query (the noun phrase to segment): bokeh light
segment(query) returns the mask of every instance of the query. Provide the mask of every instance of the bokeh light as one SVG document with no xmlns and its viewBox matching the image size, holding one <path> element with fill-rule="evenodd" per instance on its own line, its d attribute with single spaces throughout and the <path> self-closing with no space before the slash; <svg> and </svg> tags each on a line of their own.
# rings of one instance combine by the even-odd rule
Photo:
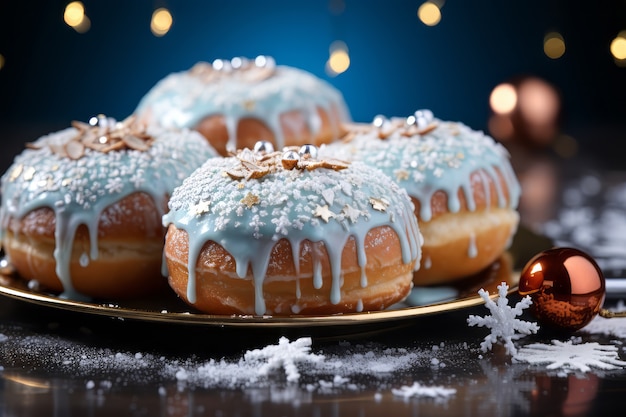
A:
<svg viewBox="0 0 626 417">
<path fill-rule="evenodd" d="M 612 41 L 610 45 L 610 51 L 613 57 L 617 62 L 619 64 L 624 64 L 626 61 L 626 31 L 621 31 Z"/>
<path fill-rule="evenodd" d="M 420 5 L 417 11 L 417 15 L 420 21 L 424 24 L 428 26 L 434 26 L 438 24 L 441 20 L 441 11 L 438 5 L 431 1 L 427 1 Z"/>
<path fill-rule="evenodd" d="M 557 59 L 563 56 L 566 50 L 565 42 L 563 37 L 560 33 L 556 32 L 549 32 L 544 38 L 544 42 L 543 47 L 545 55 L 552 59 Z"/>
<path fill-rule="evenodd" d="M 153 12 L 150 27 L 153 34 L 158 37 L 164 36 L 170 29 L 173 23 L 173 19 L 171 14 L 168 9 L 164 8 L 158 8 Z"/>
<path fill-rule="evenodd" d="M 558 132 L 558 126 L 561 108 L 560 98 L 555 88 L 547 82 L 537 77 L 524 77 L 514 81 L 499 84 L 492 91 L 490 98 L 490 106 L 493 113 L 488 122 L 488 128 L 491 134 L 496 138 L 503 141 L 515 141 L 536 147 L 544 147 L 553 142 Z"/>
<path fill-rule="evenodd" d="M 64 20 L 67 25 L 74 28 L 78 26 L 83 22 L 85 15 L 85 11 L 83 3 L 79 1 L 73 1 L 66 6 L 64 13 Z"/>
<path fill-rule="evenodd" d="M 87 32 L 91 27 L 91 22 L 87 15 L 86 15 L 84 6 L 82 2 L 78 1 L 73 1 L 66 6 L 64 13 L 64 20 L 67 25 L 71 27 L 77 32 L 82 34 Z"/>
<path fill-rule="evenodd" d="M 536 78 L 529 78 L 520 85 L 518 90 L 519 102 L 519 108 L 523 118 L 533 125 L 543 126 L 551 123 L 556 117 L 559 110 L 559 99 L 553 87 L 543 80 Z"/>
<path fill-rule="evenodd" d="M 0 70 L 2 70 L 5 64 L 5 59 L 3 55 L 1 53 L 0 56 Z"/>
<path fill-rule="evenodd" d="M 331 76 L 335 76 L 344 72 L 349 68 L 350 64 L 350 58 L 347 45 L 342 41 L 336 41 L 331 44 L 329 51 L 330 55 L 326 65 L 326 72 Z"/>
<path fill-rule="evenodd" d="M 512 112 L 515 108 L 517 104 L 517 93 L 513 85 L 509 83 L 504 83 L 495 87 L 492 92 L 489 100 L 491 109 L 496 113 L 501 114 L 506 114 Z"/>
</svg>

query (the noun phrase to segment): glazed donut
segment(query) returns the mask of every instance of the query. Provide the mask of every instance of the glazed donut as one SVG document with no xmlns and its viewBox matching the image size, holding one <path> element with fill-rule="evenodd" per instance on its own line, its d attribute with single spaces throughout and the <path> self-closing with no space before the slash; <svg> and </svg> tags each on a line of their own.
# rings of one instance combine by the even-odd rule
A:
<svg viewBox="0 0 626 417">
<path fill-rule="evenodd" d="M 430 110 L 420 110 L 406 119 L 377 116 L 371 124 L 355 124 L 345 127 L 349 132 L 342 140 L 322 148 L 321 153 L 349 160 L 358 160 L 379 168 L 405 189 L 413 200 L 420 229 L 424 238 L 421 266 L 415 273 L 414 280 L 415 285 L 441 284 L 464 278 L 479 272 L 497 259 L 509 246 L 520 222 L 517 207 L 520 195 L 520 187 L 505 148 L 490 137 L 459 122 L 449 122 L 436 119 Z"/>
<path fill-rule="evenodd" d="M 218 154 L 199 133 L 188 130 L 180 131 L 153 128 L 149 131 L 134 123 L 132 117 L 120 123 L 104 116 L 91 118 L 90 123 L 74 122 L 72 127 L 41 137 L 16 156 L 12 165 L 2 176 L 2 204 L 0 208 L 0 236 L 4 253 L 19 277 L 39 285 L 43 290 L 60 293 L 62 297 L 74 299 L 102 298 L 106 299 L 135 297 L 163 289 L 168 290 L 167 282 L 162 273 L 162 258 L 165 230 L 162 224 L 162 216 L 167 209 L 167 200 L 176 186 L 197 167 Z"/>
<path fill-rule="evenodd" d="M 213 314 L 295 315 L 347 313 L 383 309 L 405 298 L 412 288 L 412 276 L 421 254 L 421 238 L 411 202 L 405 191 L 379 171 L 358 163 L 349 164 L 336 160 L 316 158 L 317 148 L 311 145 L 274 152 L 270 143 L 258 144 L 256 150 L 242 149 L 235 156 L 210 160 L 177 187 L 169 203 L 170 210 L 162 219 L 168 227 L 164 252 L 171 286 L 184 301 L 202 311 Z"/>
<path fill-rule="evenodd" d="M 341 93 L 327 82 L 305 71 L 287 66 L 276 66 L 272 57 L 260 56 L 251 61 L 244 58 L 235 58 L 230 61 L 218 59 L 211 63 L 199 62 L 188 70 L 170 74 L 155 84 L 141 99 L 135 111 L 139 119 L 148 123 L 196 129 L 205 136 L 214 148 L 224 156 L 235 149 L 252 148 L 257 141 L 268 141 L 274 144 L 276 149 L 281 149 L 285 146 L 328 143 L 340 137 L 342 123 L 350 121 L 349 111 Z"/>
</svg>

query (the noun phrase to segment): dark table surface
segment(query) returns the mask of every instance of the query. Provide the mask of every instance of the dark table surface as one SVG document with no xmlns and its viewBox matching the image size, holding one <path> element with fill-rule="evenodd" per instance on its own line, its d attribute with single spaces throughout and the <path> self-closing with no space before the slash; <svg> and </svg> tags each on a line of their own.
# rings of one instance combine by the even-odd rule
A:
<svg viewBox="0 0 626 417">
<path fill-rule="evenodd" d="M 479 346 L 490 329 L 468 326 L 467 316 L 490 314 L 483 304 L 404 319 L 344 326 L 281 328 L 214 326 L 183 323 L 157 322 L 73 311 L 2 295 L 0 299 L 0 416 L 353 416 L 403 415 L 420 416 L 602 416 L 623 414 L 626 391 L 626 368 L 604 369 L 594 366 L 584 371 L 515 361 L 500 344 L 491 351 L 483 352 Z M 592 251 L 598 240 L 606 247 L 620 248 L 618 236 L 609 242 L 605 236 L 577 240 L 564 214 L 591 207 L 585 218 L 593 225 L 608 216 L 602 208 L 611 208 L 610 216 L 621 214 L 619 188 L 625 173 L 604 171 L 595 164 L 566 164 L 556 167 L 556 185 L 548 200 L 524 201 L 521 208 L 525 224 L 522 230 L 531 236 L 516 253 L 516 269 L 537 252 L 557 241 L 559 245 L 571 244 Z M 532 343 L 551 344 L 553 340 L 577 344 L 596 343 L 616 348 L 619 358 L 626 361 L 626 319 L 597 317 L 590 325 L 574 333 L 556 333 L 544 330 L 516 341 L 519 349 Z M 318 356 L 296 363 L 299 376 L 290 382 L 282 365 L 263 375 L 246 358 L 247 353 L 279 344 L 283 336 L 292 343 L 310 341 L 311 353 Z M 620 278 L 620 254 L 613 252 L 614 264 L 606 252 L 597 254 L 611 279 Z M 439 396 L 406 396 L 401 390 L 417 383 L 426 388 L 455 391 Z M 604 306 L 624 310 L 621 292 L 610 292 Z M 515 291 L 509 295 L 511 306 L 521 298 Z M 522 319 L 535 320 L 525 312 Z"/>
</svg>

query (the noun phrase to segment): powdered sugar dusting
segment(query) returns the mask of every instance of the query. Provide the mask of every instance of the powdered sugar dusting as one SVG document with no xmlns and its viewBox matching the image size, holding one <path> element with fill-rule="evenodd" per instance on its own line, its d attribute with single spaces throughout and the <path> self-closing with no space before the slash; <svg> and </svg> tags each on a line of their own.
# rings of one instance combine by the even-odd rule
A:
<svg viewBox="0 0 626 417">
<path fill-rule="evenodd" d="M 403 386 L 398 389 L 392 389 L 392 393 L 396 396 L 407 398 L 414 397 L 446 398 L 455 394 L 457 389 L 452 388 L 448 388 L 441 386 L 424 386 L 418 382 L 414 382 L 412 386 Z"/>
</svg>

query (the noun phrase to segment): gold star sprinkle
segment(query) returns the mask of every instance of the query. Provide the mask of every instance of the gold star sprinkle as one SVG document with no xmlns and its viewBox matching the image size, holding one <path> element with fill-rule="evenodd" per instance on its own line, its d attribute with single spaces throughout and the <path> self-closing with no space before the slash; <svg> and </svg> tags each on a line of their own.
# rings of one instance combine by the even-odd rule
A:
<svg viewBox="0 0 626 417">
<path fill-rule="evenodd" d="M 398 181 L 408 180 L 410 177 L 410 172 L 404 169 L 399 169 L 394 172 L 395 176 Z"/>
<path fill-rule="evenodd" d="M 252 207 L 260 202 L 260 198 L 252 193 L 248 192 L 246 196 L 242 199 L 239 201 L 248 207 L 248 209 L 251 209 Z"/>
<path fill-rule="evenodd" d="M 389 204 L 389 203 L 386 199 L 382 198 L 378 198 L 370 197 L 369 201 L 372 205 L 373 209 L 378 211 L 385 212 Z"/>
<path fill-rule="evenodd" d="M 328 205 L 320 206 L 318 205 L 315 209 L 313 213 L 314 216 L 322 218 L 326 223 L 328 223 L 330 218 L 334 218 L 335 214 L 331 211 L 329 209 Z"/>
<path fill-rule="evenodd" d="M 195 213 L 195 214 L 199 216 L 205 213 L 209 212 L 210 205 L 210 201 L 202 201 L 197 204 L 193 206 L 192 205 L 192 209 Z"/>
<path fill-rule="evenodd" d="M 19 177 L 23 170 L 23 165 L 21 164 L 17 164 L 13 169 L 10 174 L 9 181 L 14 181 Z"/>
</svg>

